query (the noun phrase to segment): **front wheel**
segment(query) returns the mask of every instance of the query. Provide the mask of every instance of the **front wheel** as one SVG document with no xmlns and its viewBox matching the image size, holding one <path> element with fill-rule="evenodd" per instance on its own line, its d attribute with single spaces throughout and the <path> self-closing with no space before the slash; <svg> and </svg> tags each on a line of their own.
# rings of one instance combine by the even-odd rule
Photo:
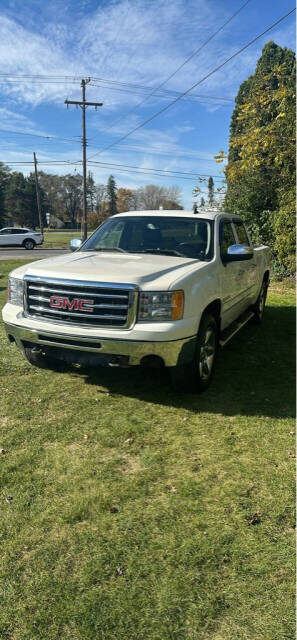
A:
<svg viewBox="0 0 297 640">
<path fill-rule="evenodd" d="M 62 371 L 65 364 L 64 362 L 59 360 L 43 354 L 41 350 L 30 347 L 24 347 L 23 352 L 25 359 L 32 365 L 38 368 L 45 369 L 50 369 L 56 371 Z"/>
<path fill-rule="evenodd" d="M 260 292 L 257 300 L 253 308 L 254 316 L 254 321 L 256 324 L 260 324 L 262 322 L 265 306 L 267 295 L 268 286 L 267 281 L 263 280 Z"/>
<path fill-rule="evenodd" d="M 30 239 L 28 239 L 23 242 L 23 247 L 27 250 L 33 250 L 35 246 L 35 244 L 34 240 Z"/>
<path fill-rule="evenodd" d="M 205 314 L 202 318 L 197 338 L 195 352 L 193 361 L 188 364 L 172 367 L 170 371 L 172 387 L 177 391 L 185 391 L 197 393 L 205 391 L 211 383 L 218 347 L 218 326 L 214 317 L 209 314 Z"/>
</svg>

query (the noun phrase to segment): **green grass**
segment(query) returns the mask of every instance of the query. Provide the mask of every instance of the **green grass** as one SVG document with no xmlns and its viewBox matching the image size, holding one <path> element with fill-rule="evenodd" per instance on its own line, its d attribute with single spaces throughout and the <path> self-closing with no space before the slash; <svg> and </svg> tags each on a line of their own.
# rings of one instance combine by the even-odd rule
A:
<svg viewBox="0 0 297 640">
<path fill-rule="evenodd" d="M 68 232 L 50 232 L 44 231 L 44 242 L 41 248 L 69 248 L 69 243 L 72 238 L 81 238 L 81 231 L 75 232 L 76 231 Z"/>
<path fill-rule="evenodd" d="M 13 345 L 9 345 L 1 331 L 1 357 L 0 446 L 7 452 L 0 456 L 1 484 L 1 575 L 0 640 L 290 640 L 295 638 L 294 611 L 294 418 L 294 296 L 290 285 L 272 285 L 262 326 L 247 326 L 221 354 L 211 389 L 199 397 L 173 394 L 165 372 L 71 368 L 62 374 L 32 368 Z M 6 273 L 21 262 L 1 263 L 1 296 L 5 298 Z"/>
</svg>

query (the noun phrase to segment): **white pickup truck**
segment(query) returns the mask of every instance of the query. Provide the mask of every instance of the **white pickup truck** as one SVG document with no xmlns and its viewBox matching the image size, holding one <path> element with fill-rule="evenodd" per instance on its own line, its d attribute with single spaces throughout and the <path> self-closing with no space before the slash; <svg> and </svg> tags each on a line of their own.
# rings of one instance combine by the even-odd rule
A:
<svg viewBox="0 0 297 640">
<path fill-rule="evenodd" d="M 127 212 L 109 218 L 80 246 L 81 241 L 71 240 L 73 253 L 28 264 L 15 269 L 9 277 L 8 301 L 3 310 L 3 317 L 9 341 L 16 343 L 31 364 L 41 367 L 54 367 L 60 361 L 98 366 L 125 367 L 136 365 L 156 367 L 169 367 L 174 388 L 178 390 L 204 391 L 210 383 L 219 344 L 223 345 L 252 317 L 259 322 L 262 318 L 269 282 L 270 249 L 264 246 L 253 248 L 243 222 L 239 216 L 213 210 L 194 212 L 161 210 Z"/>
</svg>

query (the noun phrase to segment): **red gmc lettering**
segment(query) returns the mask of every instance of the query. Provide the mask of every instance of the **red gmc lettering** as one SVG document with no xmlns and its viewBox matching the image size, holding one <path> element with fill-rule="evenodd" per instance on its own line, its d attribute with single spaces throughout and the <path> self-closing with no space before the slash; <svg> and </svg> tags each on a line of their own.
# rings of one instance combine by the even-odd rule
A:
<svg viewBox="0 0 297 640">
<path fill-rule="evenodd" d="M 94 300 L 90 300 L 80 299 L 74 298 L 71 302 L 68 297 L 52 296 L 51 295 L 49 303 L 51 308 L 62 309 L 74 310 L 78 310 L 92 313 L 93 311 L 92 305 L 94 304 Z"/>
</svg>

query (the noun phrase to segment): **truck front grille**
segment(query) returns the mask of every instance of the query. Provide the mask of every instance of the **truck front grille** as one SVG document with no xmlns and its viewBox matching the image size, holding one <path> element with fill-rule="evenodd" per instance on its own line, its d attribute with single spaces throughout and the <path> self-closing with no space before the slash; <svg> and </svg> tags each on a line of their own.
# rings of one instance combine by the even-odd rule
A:
<svg viewBox="0 0 297 640">
<path fill-rule="evenodd" d="M 136 316 L 137 298 L 137 289 L 132 285 L 119 285 L 79 281 L 72 281 L 56 279 L 45 279 L 31 276 L 25 276 L 25 311 L 27 315 L 54 322 L 61 322 L 65 324 L 121 328 L 128 329 L 133 325 Z"/>
</svg>

